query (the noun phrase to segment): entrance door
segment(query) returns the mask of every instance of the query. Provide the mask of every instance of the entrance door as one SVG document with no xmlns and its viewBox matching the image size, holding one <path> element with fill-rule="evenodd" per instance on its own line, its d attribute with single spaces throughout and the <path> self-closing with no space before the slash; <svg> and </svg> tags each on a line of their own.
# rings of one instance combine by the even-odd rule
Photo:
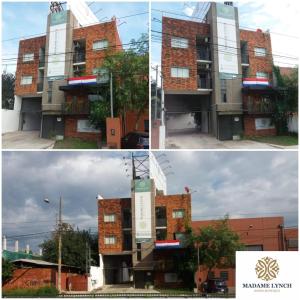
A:
<svg viewBox="0 0 300 300">
<path fill-rule="evenodd" d="M 234 135 L 240 135 L 242 132 L 242 116 L 238 115 L 220 115 L 218 118 L 218 139 L 221 140 L 232 140 Z"/>
</svg>

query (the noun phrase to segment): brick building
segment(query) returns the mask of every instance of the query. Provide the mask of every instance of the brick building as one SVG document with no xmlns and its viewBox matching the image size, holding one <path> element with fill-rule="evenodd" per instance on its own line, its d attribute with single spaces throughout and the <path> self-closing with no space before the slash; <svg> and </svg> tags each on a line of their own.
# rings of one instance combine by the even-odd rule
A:
<svg viewBox="0 0 300 300">
<path fill-rule="evenodd" d="M 20 41 L 16 74 L 16 85 L 15 89 L 16 101 L 21 102 L 21 108 L 19 130 L 39 130 L 42 138 L 50 138 L 75 137 L 90 140 L 99 139 L 101 132 L 90 124 L 89 119 L 91 100 L 110 101 L 103 96 L 104 88 L 108 86 L 110 81 L 110 74 L 102 66 L 104 58 L 108 55 L 123 50 L 115 18 L 103 23 L 82 25 L 70 9 L 52 12 L 48 15 L 46 35 Z M 123 135 L 128 132 L 127 128 L 132 129 L 135 123 L 135 112 L 128 112 L 129 116 L 123 120 Z M 146 131 L 148 116 L 146 110 L 138 126 L 139 131 Z"/>
<path fill-rule="evenodd" d="M 246 251 L 298 251 L 298 228 L 284 228 L 284 217 L 262 217 L 260 218 L 229 219 L 228 224 L 231 230 L 235 232 L 239 235 L 241 243 L 243 243 Z M 235 284 L 235 268 L 225 269 L 216 269 L 212 270 L 212 274 L 208 274 L 208 270 L 204 269 L 200 264 L 200 271 L 198 271 L 196 277 L 199 283 L 203 283 L 208 276 L 225 279 L 230 290 L 234 290 Z M 202 221 L 192 221 L 192 227 L 195 232 L 201 231 L 201 228 L 208 226 L 213 226 L 218 221 L 214 220 L 206 220 Z"/>
<path fill-rule="evenodd" d="M 272 135 L 276 134 L 272 121 L 272 114 L 274 110 L 274 102 L 280 95 L 273 85 L 272 70 L 273 63 L 270 34 L 261 30 L 251 31 L 239 29 L 238 9 L 229 3 L 225 4 L 212 2 L 206 15 L 202 21 L 194 21 L 182 20 L 166 17 L 162 17 L 162 73 L 163 79 L 165 122 L 167 134 L 179 132 L 186 133 L 194 132 L 209 133 L 221 140 L 235 139 L 242 135 Z"/>
</svg>

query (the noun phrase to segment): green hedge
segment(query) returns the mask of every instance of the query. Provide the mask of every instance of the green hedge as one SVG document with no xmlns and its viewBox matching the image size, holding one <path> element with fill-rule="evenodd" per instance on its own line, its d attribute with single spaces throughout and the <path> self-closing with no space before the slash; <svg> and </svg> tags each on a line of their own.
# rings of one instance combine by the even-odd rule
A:
<svg viewBox="0 0 300 300">
<path fill-rule="evenodd" d="M 13 290 L 3 291 L 2 297 L 56 297 L 58 294 L 58 290 L 54 287 L 41 287 L 43 288 L 35 289 L 24 288 L 22 289 L 11 289 Z"/>
</svg>

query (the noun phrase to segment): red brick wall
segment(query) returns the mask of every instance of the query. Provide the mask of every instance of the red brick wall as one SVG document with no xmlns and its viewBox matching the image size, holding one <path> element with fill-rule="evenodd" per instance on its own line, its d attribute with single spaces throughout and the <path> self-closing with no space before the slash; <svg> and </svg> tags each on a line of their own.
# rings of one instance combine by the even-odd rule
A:
<svg viewBox="0 0 300 300">
<path fill-rule="evenodd" d="M 8 282 L 3 285 L 3 290 L 7 290 L 19 288 L 39 288 L 45 286 L 50 286 L 54 284 L 53 277 L 53 270 L 49 268 L 28 268 L 24 269 L 16 269 L 13 273 L 13 278 Z"/>
<path fill-rule="evenodd" d="M 167 239 L 174 239 L 173 234 L 177 232 L 185 232 L 185 223 L 190 224 L 191 220 L 191 194 L 184 194 L 180 195 L 156 196 L 155 201 L 155 207 L 162 206 L 166 206 L 167 222 Z M 185 218 L 181 219 L 177 218 L 173 218 L 172 214 L 174 209 L 185 209 Z"/>
<path fill-rule="evenodd" d="M 167 90 L 197 90 L 197 67 L 196 58 L 197 60 L 196 51 L 196 36 L 209 36 L 210 29 L 209 25 L 197 22 L 195 22 L 163 17 L 162 20 L 162 71 L 164 78 L 164 88 Z M 175 48 L 171 48 L 171 37 L 173 36 L 183 37 L 189 39 L 189 46 L 187 49 Z M 189 67 L 189 78 L 171 78 L 171 67 Z"/>
<path fill-rule="evenodd" d="M 256 72 L 265 72 L 269 74 L 270 83 L 272 80 L 272 60 L 273 62 L 272 56 L 271 39 L 270 34 L 257 31 L 240 30 L 240 40 L 248 42 L 249 66 L 249 77 L 256 77 Z M 259 57 L 255 56 L 254 51 L 254 47 L 266 48 L 267 53 L 267 57 Z"/>
<path fill-rule="evenodd" d="M 114 52 L 118 51 L 122 49 L 120 40 L 119 35 L 117 30 L 116 21 L 112 21 L 100 24 L 74 29 L 73 34 L 73 40 L 85 39 L 86 43 L 86 75 L 91 75 L 93 68 L 100 67 L 101 66 L 106 55 L 110 52 Z M 109 46 L 108 50 L 93 50 L 93 42 L 98 40 L 102 40 L 107 38 Z"/>
<path fill-rule="evenodd" d="M 75 276 L 70 276 L 67 280 L 67 289 L 73 291 L 87 291 L 88 289 L 88 277 L 85 275 L 73 275 Z"/>
<path fill-rule="evenodd" d="M 255 118 L 261 118 L 265 117 L 270 118 L 270 115 L 248 115 L 244 115 L 244 134 L 247 136 L 273 136 L 277 134 L 276 128 L 266 129 L 261 129 L 257 130 L 255 126 Z"/>
<path fill-rule="evenodd" d="M 297 239 L 298 241 L 298 228 L 285 228 L 284 231 L 285 238 L 286 244 L 286 250 L 291 251 L 298 251 L 298 247 L 289 248 L 288 245 L 288 240 L 291 239 Z"/>
<path fill-rule="evenodd" d="M 149 122 L 149 111 L 147 110 L 141 115 L 138 121 L 137 128 L 136 130 L 137 113 L 133 111 L 127 111 L 126 113 L 125 122 L 126 120 L 125 129 L 126 127 L 125 135 L 130 132 L 135 131 L 145 131 L 145 128 L 144 123 L 147 119 Z M 150 127 L 150 124 L 149 125 Z"/>
<path fill-rule="evenodd" d="M 99 244 L 99 253 L 104 254 L 108 254 L 114 252 L 122 252 L 123 237 L 122 234 L 122 209 L 131 207 L 131 198 L 126 199 L 122 199 L 106 199 L 98 201 L 98 228 L 99 236 L 98 240 Z M 105 245 L 104 240 L 105 236 L 109 236 L 112 235 L 116 237 L 116 244 L 112 245 Z M 115 222 L 104 222 L 104 214 L 115 214 L 116 216 Z"/>
<path fill-rule="evenodd" d="M 46 40 L 46 36 L 38 37 L 19 41 L 19 50 L 17 66 L 16 77 L 15 90 L 15 94 L 18 95 L 35 94 L 37 91 L 38 74 L 39 56 L 39 50 L 41 47 L 45 47 Z M 30 85 L 21 85 L 21 77 L 27 75 L 33 77 L 32 84 Z M 34 60 L 29 62 L 23 62 L 23 53 L 34 53 Z"/>
<path fill-rule="evenodd" d="M 97 141 L 101 139 L 101 132 L 94 133 L 84 132 L 77 132 L 77 121 L 80 119 L 87 119 L 87 116 L 81 116 L 75 115 L 77 116 L 65 116 L 65 137 L 76 138 L 80 138 L 84 140 L 91 141 Z"/>
</svg>

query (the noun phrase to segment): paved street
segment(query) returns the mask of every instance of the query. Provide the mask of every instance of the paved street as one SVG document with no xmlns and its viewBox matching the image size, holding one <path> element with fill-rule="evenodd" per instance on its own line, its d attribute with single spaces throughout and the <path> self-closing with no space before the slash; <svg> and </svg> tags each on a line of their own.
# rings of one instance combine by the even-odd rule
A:
<svg viewBox="0 0 300 300">
<path fill-rule="evenodd" d="M 267 144 L 249 140 L 242 140 L 232 141 L 234 140 L 226 141 L 221 141 L 212 136 L 207 134 L 193 133 L 187 134 L 173 134 L 166 138 L 166 149 L 297 149 L 297 146 L 290 146 L 286 147 L 275 145 Z"/>
<path fill-rule="evenodd" d="M 2 137 L 2 148 L 5 149 L 52 149 L 55 143 L 55 141 L 50 139 L 43 139 L 39 137 L 39 131 L 15 131 L 17 132 L 12 132 L 3 134 Z"/>
</svg>

